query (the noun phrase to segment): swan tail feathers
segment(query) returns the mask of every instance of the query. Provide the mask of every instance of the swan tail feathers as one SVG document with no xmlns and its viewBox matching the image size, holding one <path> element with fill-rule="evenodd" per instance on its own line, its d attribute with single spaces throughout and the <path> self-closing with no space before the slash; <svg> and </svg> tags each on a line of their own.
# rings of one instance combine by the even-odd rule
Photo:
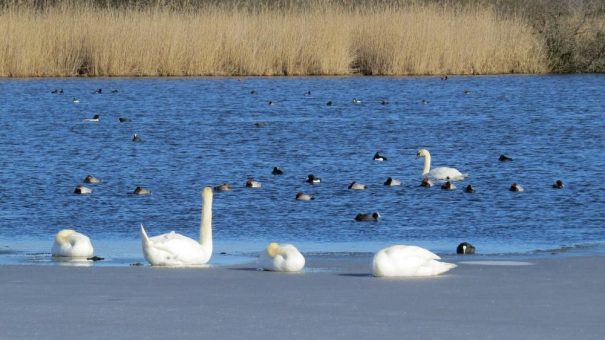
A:
<svg viewBox="0 0 605 340">
<path fill-rule="evenodd" d="M 150 241 L 148 236 L 146 232 L 143 224 L 141 222 L 140 227 L 141 236 L 144 242 L 147 243 Z"/>
</svg>

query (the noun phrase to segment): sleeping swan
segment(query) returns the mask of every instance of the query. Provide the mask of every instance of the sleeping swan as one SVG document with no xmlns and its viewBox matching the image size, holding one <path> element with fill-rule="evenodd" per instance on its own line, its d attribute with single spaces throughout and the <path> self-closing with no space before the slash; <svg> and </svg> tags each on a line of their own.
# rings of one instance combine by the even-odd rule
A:
<svg viewBox="0 0 605 340">
<path fill-rule="evenodd" d="M 211 187 L 205 187 L 202 194 L 203 200 L 203 209 L 202 220 L 200 226 L 200 242 L 196 241 L 173 231 L 168 233 L 149 238 L 144 228 L 143 224 L 141 224 L 142 247 L 145 259 L 153 266 L 193 266 L 206 264 L 209 260 L 212 254 L 213 249 L 211 224 L 212 218 L 212 205 L 213 193 Z"/>
<path fill-rule="evenodd" d="M 53 257 L 63 257 L 80 258 L 85 259 L 93 256 L 94 250 L 90 239 L 85 235 L 70 229 L 65 229 L 58 232 L 55 238 L 51 253 Z"/>
<path fill-rule="evenodd" d="M 450 181 L 460 180 L 464 179 L 466 176 L 456 169 L 448 167 L 440 167 L 430 170 L 431 162 L 431 157 L 429 151 L 425 149 L 420 149 L 417 153 L 417 158 L 425 157 L 423 170 L 422 175 L 423 177 L 427 177 L 434 180 L 452 180 Z"/>
<path fill-rule="evenodd" d="M 260 268 L 265 270 L 287 272 L 296 272 L 302 270 L 305 264 L 305 258 L 293 244 L 286 244 L 270 243 L 264 251 L 262 251 L 259 257 L 258 262 Z"/>
<path fill-rule="evenodd" d="M 395 245 L 378 251 L 373 258 L 372 271 L 373 276 L 378 277 L 403 277 L 426 276 L 433 276 L 438 275 L 456 267 L 456 265 L 437 261 L 441 258 L 433 253 L 423 248 L 416 246 Z"/>
</svg>

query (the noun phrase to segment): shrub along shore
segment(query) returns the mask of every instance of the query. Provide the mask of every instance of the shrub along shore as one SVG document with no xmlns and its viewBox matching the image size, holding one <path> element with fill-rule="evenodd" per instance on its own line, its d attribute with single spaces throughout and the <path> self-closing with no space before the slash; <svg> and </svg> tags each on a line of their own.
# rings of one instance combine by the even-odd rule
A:
<svg viewBox="0 0 605 340">
<path fill-rule="evenodd" d="M 291 1 L 223 2 L 185 0 L 159 1 L 114 1 L 4 0 L 0 5 L 0 77 L 107 76 L 234 76 L 257 75 L 276 76 L 299 75 L 412 75 L 601 72 L 605 71 L 605 5 L 602 1 L 548 0 L 407 1 L 388 0 L 378 1 Z"/>
</svg>

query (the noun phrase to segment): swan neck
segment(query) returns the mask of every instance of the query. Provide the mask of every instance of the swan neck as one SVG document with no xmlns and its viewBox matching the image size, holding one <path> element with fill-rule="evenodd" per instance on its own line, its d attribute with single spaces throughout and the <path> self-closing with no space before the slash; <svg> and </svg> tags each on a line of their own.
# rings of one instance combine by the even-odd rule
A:
<svg viewBox="0 0 605 340">
<path fill-rule="evenodd" d="M 424 165 L 422 174 L 423 176 L 429 173 L 431 164 L 431 157 L 429 153 L 427 152 L 424 157 Z"/>
<path fill-rule="evenodd" d="M 212 221 L 212 193 L 211 189 L 209 191 L 205 189 L 203 195 L 203 199 L 202 216 L 200 226 L 200 243 L 202 247 L 206 249 L 210 253 L 212 253 L 213 244 L 212 235 L 212 229 L 211 225 Z"/>
</svg>

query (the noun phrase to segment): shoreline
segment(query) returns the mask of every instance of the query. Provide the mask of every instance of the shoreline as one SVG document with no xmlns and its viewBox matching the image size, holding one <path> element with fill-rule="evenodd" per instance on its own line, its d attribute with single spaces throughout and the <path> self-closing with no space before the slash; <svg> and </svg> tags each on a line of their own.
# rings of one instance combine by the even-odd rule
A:
<svg viewBox="0 0 605 340">
<path fill-rule="evenodd" d="M 555 247 L 550 247 L 545 244 L 540 247 L 537 243 L 532 247 L 520 248 L 510 245 L 506 247 L 491 243 L 470 242 L 478 247 L 477 254 L 467 255 L 458 255 L 455 248 L 456 243 L 451 240 L 436 242 L 404 241 L 392 242 L 379 241 L 359 242 L 322 242 L 286 240 L 286 243 L 294 243 L 306 258 L 312 258 L 319 260 L 365 259 L 368 267 L 375 252 L 383 248 L 396 244 L 414 244 L 430 250 L 448 261 L 463 261 L 470 260 L 486 261 L 493 260 L 504 261 L 508 260 L 519 261 L 542 259 L 578 257 L 605 257 L 605 243 L 592 243 Z M 0 239 L 0 266 L 73 266 L 98 267 L 127 267 L 137 264 L 147 265 L 142 253 L 140 240 L 132 239 L 94 239 L 95 255 L 105 259 L 101 261 L 70 262 L 52 257 L 50 253 L 52 241 L 35 239 L 23 240 Z M 208 265 L 220 268 L 254 263 L 259 254 L 270 241 L 258 240 L 238 241 L 224 240 L 215 244 L 215 250 Z"/>
<path fill-rule="evenodd" d="M 506 339 L 510 338 L 599 339 L 605 336 L 602 320 L 605 315 L 605 294 L 601 284 L 605 278 L 605 260 L 600 256 L 529 260 L 532 265 L 518 265 L 518 261 L 512 262 L 472 264 L 454 260 L 459 266 L 442 276 L 429 278 L 379 279 L 368 276 L 370 269 L 349 258 L 341 273 L 318 271 L 298 274 L 262 272 L 248 265 L 223 267 L 170 269 L 145 266 L 133 268 L 80 268 L 53 266 L 0 266 L 0 325 L 6 338 L 32 339 L 86 336 L 90 339 L 161 338 L 180 338 L 263 339 L 269 337 L 299 339 L 390 338 L 394 337 L 467 339 L 472 338 Z M 329 268 L 331 262 L 309 259 L 309 266 Z"/>
</svg>

